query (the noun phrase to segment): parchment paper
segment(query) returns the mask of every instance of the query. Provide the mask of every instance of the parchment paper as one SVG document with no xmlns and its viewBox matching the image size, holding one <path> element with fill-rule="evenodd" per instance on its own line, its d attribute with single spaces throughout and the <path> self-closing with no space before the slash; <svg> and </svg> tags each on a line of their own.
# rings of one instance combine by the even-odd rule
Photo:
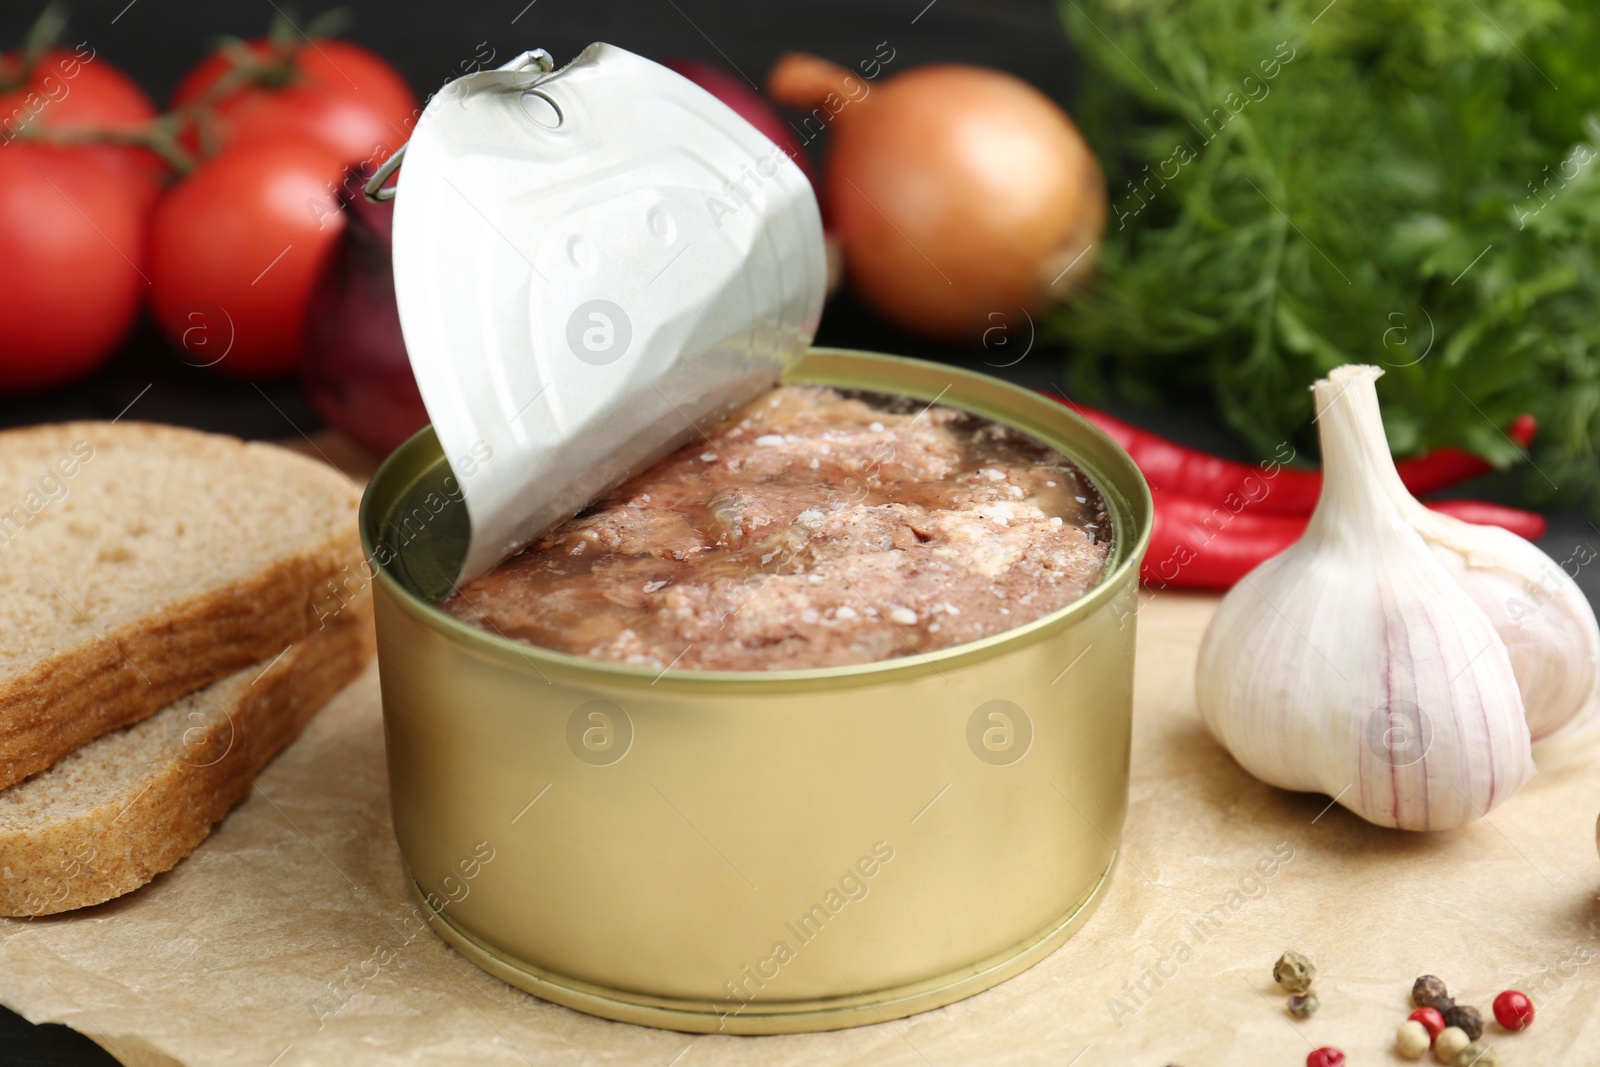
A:
<svg viewBox="0 0 1600 1067">
<path fill-rule="evenodd" d="M 1354 1065 L 1400 1062 L 1391 1047 L 1415 975 L 1435 972 L 1487 1016 L 1494 994 L 1515 985 L 1534 997 L 1539 1015 L 1529 1032 L 1508 1035 L 1488 1025 L 1506 1064 L 1591 1064 L 1600 1056 L 1600 870 L 1594 838 L 1600 791 L 1597 741 L 1542 754 L 1539 777 L 1488 819 L 1456 832 L 1423 836 L 1375 829 L 1318 796 L 1281 793 L 1250 779 L 1202 730 L 1191 693 L 1195 647 L 1216 600 L 1163 594 L 1141 609 L 1131 807 L 1123 852 L 1105 902 L 1078 935 L 1037 967 L 983 995 L 912 1019 L 821 1035 L 753 1038 L 690 1036 L 601 1021 L 536 1000 L 480 972 L 413 919 L 389 822 L 376 672 L 372 668 L 320 714 L 304 736 L 263 774 L 256 790 L 191 858 L 138 893 L 72 916 L 0 924 L 0 1001 L 34 1021 L 62 1021 L 88 1034 L 127 1063 L 291 1067 L 298 1064 L 648 1064 L 676 1067 L 747 1063 L 908 1065 L 1297 1064 L 1317 1045 L 1341 1047 Z M 1269 972 L 1280 951 L 1293 945 L 1316 960 L 1322 1011 L 1307 1023 L 1290 1019 Z"/>
</svg>

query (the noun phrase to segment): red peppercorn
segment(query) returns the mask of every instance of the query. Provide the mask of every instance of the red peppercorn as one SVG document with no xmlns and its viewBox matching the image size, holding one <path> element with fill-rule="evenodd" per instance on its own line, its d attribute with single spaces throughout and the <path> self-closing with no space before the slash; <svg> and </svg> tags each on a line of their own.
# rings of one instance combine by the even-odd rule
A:
<svg viewBox="0 0 1600 1067">
<path fill-rule="evenodd" d="M 1408 1019 L 1420 1022 L 1428 1032 L 1431 1043 L 1442 1031 L 1446 1025 L 1441 1012 L 1437 1009 L 1431 1007 L 1417 1008 L 1409 1015 Z"/>
<path fill-rule="evenodd" d="M 1342 1051 L 1329 1047 L 1322 1047 L 1308 1054 L 1306 1061 L 1307 1067 L 1344 1067 L 1345 1061 L 1345 1055 Z"/>
<path fill-rule="evenodd" d="M 1535 1011 L 1532 1002 L 1525 994 L 1514 990 L 1508 990 L 1498 994 L 1493 1003 L 1493 1009 L 1496 1020 L 1508 1030 L 1519 1031 L 1527 1028 L 1533 1022 Z"/>
</svg>

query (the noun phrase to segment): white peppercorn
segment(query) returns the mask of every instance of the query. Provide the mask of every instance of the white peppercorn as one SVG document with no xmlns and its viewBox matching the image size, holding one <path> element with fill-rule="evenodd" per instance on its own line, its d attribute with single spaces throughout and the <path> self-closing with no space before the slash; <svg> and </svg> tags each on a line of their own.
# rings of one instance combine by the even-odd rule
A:
<svg viewBox="0 0 1600 1067">
<path fill-rule="evenodd" d="M 1419 1021 L 1408 1020 L 1399 1027 L 1396 1036 L 1396 1051 L 1402 1057 L 1409 1060 L 1418 1060 L 1428 1051 L 1431 1041 L 1428 1031 Z"/>
<path fill-rule="evenodd" d="M 1436 1059 L 1441 1063 L 1454 1066 L 1457 1054 L 1471 1043 L 1471 1039 L 1459 1027 L 1447 1027 L 1435 1038 L 1433 1047 Z"/>
</svg>

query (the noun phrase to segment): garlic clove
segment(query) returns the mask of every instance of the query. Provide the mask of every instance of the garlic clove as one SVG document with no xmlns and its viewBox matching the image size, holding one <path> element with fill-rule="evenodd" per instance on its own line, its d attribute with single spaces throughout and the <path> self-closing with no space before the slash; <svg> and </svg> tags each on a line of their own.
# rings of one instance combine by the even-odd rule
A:
<svg viewBox="0 0 1600 1067">
<path fill-rule="evenodd" d="M 1532 739 L 1539 740 L 1580 722 L 1600 707 L 1600 624 L 1582 591 L 1563 567 L 1533 544 L 1507 530 L 1467 523 L 1429 509 L 1408 497 L 1403 506 L 1411 522 L 1455 580 L 1487 615 L 1508 649 L 1523 701 Z"/>
<path fill-rule="evenodd" d="M 1249 772 L 1280 788 L 1321 791 L 1375 824 L 1406 829 L 1451 829 L 1481 816 L 1518 789 L 1533 773 L 1529 731 L 1510 656 L 1488 616 L 1456 581 L 1408 519 L 1394 490 L 1404 494 L 1384 437 L 1374 384 L 1381 370 L 1346 366 L 1315 386 L 1325 466 L 1323 494 L 1303 539 L 1247 576 L 1225 596 L 1203 639 L 1197 671 L 1197 698 L 1204 723 Z"/>
</svg>

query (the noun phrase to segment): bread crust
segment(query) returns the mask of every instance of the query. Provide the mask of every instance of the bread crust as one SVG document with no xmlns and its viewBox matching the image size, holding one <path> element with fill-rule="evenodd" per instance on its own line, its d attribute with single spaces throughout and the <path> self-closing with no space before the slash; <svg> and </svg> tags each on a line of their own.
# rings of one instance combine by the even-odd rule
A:
<svg viewBox="0 0 1600 1067">
<path fill-rule="evenodd" d="M 70 752 L 107 731 L 139 721 L 184 695 L 245 667 L 267 659 L 313 632 L 328 588 L 349 566 L 356 534 L 354 524 L 301 557 L 269 568 L 250 580 L 210 591 L 161 613 L 54 654 L 0 687 L 0 789 L 46 768 Z"/>
<path fill-rule="evenodd" d="M 50 915 L 103 902 L 141 887 L 191 853 L 235 804 L 247 796 L 260 770 L 299 734 L 315 712 L 360 672 L 374 652 L 370 597 L 361 597 L 320 631 L 304 637 L 276 659 L 279 651 L 196 694 L 227 714 L 207 721 L 203 738 L 181 730 L 182 745 L 166 745 L 136 782 L 91 806 L 58 804 L 70 813 L 24 826 L 0 826 L 0 915 L 12 917 Z M 25 785 L 30 788 L 58 788 L 49 769 Z M 168 724 L 151 721 L 130 729 L 160 729 Z"/>
<path fill-rule="evenodd" d="M 0 433 L 0 449 L 63 451 L 75 440 L 89 440 L 102 449 L 134 444 L 159 446 L 177 458 L 202 455 L 211 463 L 230 454 L 255 456 L 268 449 L 288 479 L 303 479 L 348 512 L 348 518 L 292 555 L 265 564 L 253 574 L 162 606 L 141 618 L 52 651 L 0 682 L 0 789 L 44 769 L 98 735 L 143 719 L 180 697 L 252 664 L 266 660 L 317 629 L 331 599 L 342 608 L 350 575 L 359 573 L 361 555 L 356 520 L 357 490 L 328 466 L 281 448 L 159 424 L 78 422 L 38 426 Z M 70 609 L 93 627 L 93 621 L 69 602 Z"/>
</svg>

